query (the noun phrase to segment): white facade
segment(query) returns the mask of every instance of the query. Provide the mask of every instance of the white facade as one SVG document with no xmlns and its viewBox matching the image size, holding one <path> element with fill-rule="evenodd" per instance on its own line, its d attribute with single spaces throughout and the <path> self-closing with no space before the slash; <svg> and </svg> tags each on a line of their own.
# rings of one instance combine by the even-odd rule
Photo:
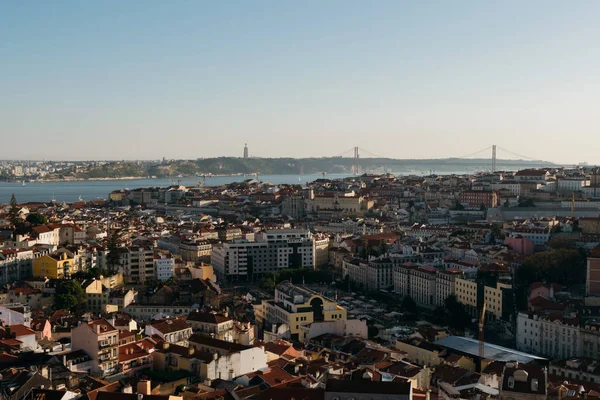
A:
<svg viewBox="0 0 600 400">
<path fill-rule="evenodd" d="M 0 251 L 0 286 L 31 277 L 33 269 L 33 250 L 15 249 L 5 249 Z"/>
<path fill-rule="evenodd" d="M 521 194 L 521 185 L 519 182 L 513 181 L 505 181 L 497 183 L 492 183 L 490 186 L 491 190 L 495 191 L 504 190 L 508 190 L 511 195 L 518 196 Z"/>
<path fill-rule="evenodd" d="M 31 316 L 30 307 L 21 304 L 15 303 L 17 304 L 6 304 L 0 305 L 0 321 L 4 326 L 9 325 L 24 325 L 30 328 Z"/>
<path fill-rule="evenodd" d="M 344 275 L 348 276 L 351 282 L 357 283 L 367 290 L 373 290 L 386 289 L 394 286 L 393 273 L 394 266 L 391 260 L 383 258 L 384 259 L 375 259 L 368 261 L 355 259 L 350 261 L 344 261 L 343 266 Z"/>
<path fill-rule="evenodd" d="M 534 245 L 544 245 L 549 241 L 551 237 L 551 233 L 549 228 L 539 228 L 535 229 L 534 228 L 530 229 L 516 229 L 508 233 L 509 237 L 514 238 L 520 236 L 522 236 L 532 241 Z"/>
<path fill-rule="evenodd" d="M 517 317 L 517 350 L 528 352 L 535 354 L 540 354 L 547 357 L 558 359 L 565 359 L 573 357 L 583 356 L 583 336 L 581 332 L 581 328 L 577 325 L 572 325 L 557 319 L 553 321 L 534 315 L 530 315 L 520 312 Z"/>
<path fill-rule="evenodd" d="M 170 256 L 155 256 L 154 262 L 156 273 L 157 280 L 162 281 L 166 281 L 173 277 L 174 271 L 175 261 L 173 257 L 169 255 Z"/>
<path fill-rule="evenodd" d="M 213 248 L 211 260 L 216 273 L 220 278 L 238 278 L 245 279 L 251 275 L 267 273 L 293 267 L 295 268 L 304 267 L 315 268 L 315 240 L 309 231 L 298 229 L 284 229 L 282 230 L 270 230 L 255 234 L 255 241 L 239 240 L 220 244 Z"/>
<path fill-rule="evenodd" d="M 303 342 L 324 334 L 332 334 L 340 336 L 353 336 L 366 339 L 368 338 L 368 328 L 365 320 L 352 319 L 354 320 L 341 320 L 318 322 L 314 322 L 308 325 L 301 326 L 300 331 L 299 340 Z"/>
<path fill-rule="evenodd" d="M 559 178 L 557 181 L 557 191 L 562 192 L 574 192 L 581 191 L 583 187 L 589 185 L 589 180 L 584 177 L 578 177 L 576 178 Z"/>
</svg>

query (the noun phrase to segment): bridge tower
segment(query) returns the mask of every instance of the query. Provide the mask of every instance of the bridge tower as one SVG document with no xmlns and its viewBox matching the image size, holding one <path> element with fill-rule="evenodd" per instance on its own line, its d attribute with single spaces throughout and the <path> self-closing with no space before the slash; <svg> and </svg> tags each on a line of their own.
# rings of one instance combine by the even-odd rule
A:
<svg viewBox="0 0 600 400">
<path fill-rule="evenodd" d="M 496 172 L 496 145 L 493 145 L 492 148 L 492 173 Z"/>
<path fill-rule="evenodd" d="M 357 146 L 355 147 L 354 148 L 354 163 L 352 167 L 352 171 L 354 175 L 358 175 L 360 173 L 359 158 L 359 147 Z"/>
</svg>

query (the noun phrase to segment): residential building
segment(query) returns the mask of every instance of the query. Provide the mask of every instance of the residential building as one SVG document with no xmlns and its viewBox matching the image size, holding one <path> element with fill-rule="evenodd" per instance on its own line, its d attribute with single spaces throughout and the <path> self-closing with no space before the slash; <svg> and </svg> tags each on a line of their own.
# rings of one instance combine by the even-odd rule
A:
<svg viewBox="0 0 600 400">
<path fill-rule="evenodd" d="M 411 296 L 411 278 L 414 270 L 416 270 L 419 266 L 411 262 L 400 264 L 394 266 L 393 272 L 394 292 L 402 297 Z"/>
<path fill-rule="evenodd" d="M 335 193 L 317 194 L 306 200 L 307 212 L 311 213 L 334 212 L 352 215 L 359 215 L 370 210 L 374 204 L 373 200 L 368 199 L 353 192 L 345 193 L 339 193 Z"/>
<path fill-rule="evenodd" d="M 203 335 L 194 334 L 189 339 L 190 346 L 199 351 L 210 355 L 213 361 L 203 360 L 205 365 L 201 367 L 200 377 L 210 380 L 219 379 L 232 380 L 236 377 L 252 372 L 267 369 L 267 357 L 263 348 L 259 347 L 243 345 L 224 341 L 216 339 Z"/>
<path fill-rule="evenodd" d="M 72 268 L 74 264 L 74 259 L 69 257 L 66 252 L 56 253 L 41 256 L 33 260 L 33 278 L 41 278 L 62 279 L 70 277 L 72 272 Z"/>
<path fill-rule="evenodd" d="M 321 267 L 326 266 L 329 262 L 329 254 L 330 240 L 328 235 L 314 235 L 314 249 L 315 267 Z"/>
<path fill-rule="evenodd" d="M 286 324 L 291 339 L 298 339 L 301 325 L 307 325 L 313 322 L 343 320 L 347 320 L 347 313 L 346 309 L 340 306 L 334 301 L 323 296 L 306 288 L 294 285 L 287 281 L 279 284 L 275 290 L 275 298 L 272 300 L 263 300 L 261 306 L 255 306 L 255 313 L 257 324 L 261 327 L 267 329 L 278 324 Z"/>
<path fill-rule="evenodd" d="M 234 342 L 235 333 L 234 332 L 234 322 L 232 318 L 224 315 L 211 312 L 204 312 L 194 311 L 189 314 L 186 319 L 186 322 L 192 327 L 193 333 L 197 334 L 206 335 L 221 340 L 232 342 Z"/>
<path fill-rule="evenodd" d="M 179 319 L 167 319 L 167 320 L 153 324 L 147 324 L 145 328 L 145 334 L 150 337 L 157 335 L 161 339 L 167 342 L 184 346 L 187 346 L 187 340 L 192 334 L 192 327 L 183 320 Z"/>
<path fill-rule="evenodd" d="M 497 206 L 499 201 L 499 197 L 497 192 L 493 191 L 487 191 L 471 190 L 469 191 L 464 191 L 460 193 L 460 202 L 470 208 L 478 208 L 482 206 L 488 208 L 492 208 Z"/>
<path fill-rule="evenodd" d="M 120 254 L 120 271 L 128 282 L 145 282 L 156 279 L 154 263 L 154 251 L 152 247 L 146 246 L 135 246 L 127 249 Z"/>
<path fill-rule="evenodd" d="M 451 295 L 455 294 L 456 286 L 456 280 L 463 276 L 463 271 L 459 269 L 452 268 L 444 270 L 438 270 L 436 274 L 436 287 L 435 306 L 443 306 L 446 299 Z"/>
<path fill-rule="evenodd" d="M 0 304 L 0 325 L 14 325 L 21 324 L 30 327 L 31 325 L 31 312 L 30 307 L 22 304 L 16 303 L 7 303 L 5 304 Z"/>
<path fill-rule="evenodd" d="M 205 240 L 198 240 L 196 241 L 182 241 L 179 245 L 179 253 L 184 261 L 188 261 L 196 263 L 203 262 L 210 262 L 212 250 L 212 245 L 209 241 Z"/>
<path fill-rule="evenodd" d="M 548 357 L 559 359 L 564 359 L 586 355 L 584 352 L 584 339 L 583 330 L 579 325 L 576 318 L 548 318 L 537 314 L 520 312 L 517 317 L 517 349 L 523 351 L 530 352 Z M 597 337 L 593 342 L 590 336 L 587 337 L 589 343 L 598 342 Z"/>
<path fill-rule="evenodd" d="M 157 280 L 162 282 L 166 281 L 170 279 L 174 276 L 174 270 L 175 262 L 174 258 L 169 254 L 159 253 L 154 255 L 154 263 L 156 276 Z"/>
<path fill-rule="evenodd" d="M 550 173 L 546 170 L 527 169 L 525 170 L 521 170 L 515 173 L 515 180 L 521 182 L 528 182 L 545 183 L 548 179 L 550 177 Z"/>
<path fill-rule="evenodd" d="M 500 388 L 499 400 L 508 400 L 512 399 L 527 400 L 547 400 L 548 375 L 546 367 L 532 364 L 506 363 L 503 370 Z"/>
<path fill-rule="evenodd" d="M 370 400 L 374 399 L 381 400 L 413 400 L 412 386 L 410 382 L 380 382 L 364 380 L 347 380 L 329 379 L 326 384 L 324 400 Z"/>
<path fill-rule="evenodd" d="M 511 229 L 508 233 L 509 238 L 516 238 L 523 237 L 531 240 L 534 245 L 544 245 L 550 241 L 551 235 L 551 231 L 549 227 L 525 227 L 521 228 L 517 228 Z"/>
<path fill-rule="evenodd" d="M 289 268 L 297 268 L 304 267 L 315 268 L 315 245 L 313 235 L 308 231 L 297 229 L 282 229 L 280 230 L 269 230 L 255 234 L 255 241 L 239 240 L 227 243 L 223 243 L 215 246 L 212 251 L 212 264 L 217 275 L 220 279 L 237 280 L 244 280 L 254 276 Z"/>
<path fill-rule="evenodd" d="M 84 281 L 81 285 L 85 293 L 86 301 L 86 308 L 90 311 L 97 313 L 103 312 L 106 306 L 109 302 L 109 291 L 102 284 L 101 280 L 91 279 L 92 280 Z"/>
<path fill-rule="evenodd" d="M 410 286 L 410 297 L 418 304 L 425 307 L 434 307 L 436 299 L 436 280 L 438 269 L 431 266 L 421 266 L 411 271 Z"/>
<path fill-rule="evenodd" d="M 586 279 L 586 295 L 600 295 L 600 248 L 595 248 L 587 258 Z"/>
<path fill-rule="evenodd" d="M 478 308 L 478 284 L 473 280 L 465 279 L 461 278 L 457 278 L 455 284 L 455 291 L 456 297 L 458 302 L 464 305 L 471 315 L 476 316 Z"/>
<path fill-rule="evenodd" d="M 306 214 L 306 203 L 304 197 L 300 195 L 293 195 L 285 198 L 282 202 L 282 207 L 281 214 L 284 215 L 289 216 L 295 219 L 298 219 L 302 217 Z"/>
<path fill-rule="evenodd" d="M 82 323 L 71 331 L 72 351 L 82 350 L 92 358 L 93 362 L 93 372 L 105 375 L 109 375 L 118 371 L 118 332 L 109 322 L 104 319 L 100 319 L 86 323 Z"/>
<path fill-rule="evenodd" d="M 348 276 L 350 281 L 359 285 L 366 290 L 372 290 L 387 289 L 393 286 L 393 271 L 394 265 L 392 260 L 388 258 L 381 258 L 368 261 L 360 259 L 355 259 L 343 262 L 343 270 L 344 276 Z"/>
<path fill-rule="evenodd" d="M 144 369 L 152 368 L 153 364 L 153 359 L 152 354 L 155 348 L 155 344 L 150 338 L 146 338 L 136 341 L 119 346 L 119 358 L 118 356 L 119 365 L 118 369 L 123 374 L 133 376 L 138 371 Z"/>
<path fill-rule="evenodd" d="M 444 347 L 438 345 L 419 338 L 410 338 L 402 340 L 396 340 L 395 348 L 407 354 L 407 359 L 417 364 L 430 367 L 442 364 L 447 351 Z"/>
<path fill-rule="evenodd" d="M 17 281 L 30 278 L 32 276 L 33 264 L 33 251 L 28 249 L 0 249 L 0 286 L 2 286 Z"/>
<path fill-rule="evenodd" d="M 191 311 L 191 307 L 184 305 L 168 305 L 146 304 L 141 304 L 133 303 L 125 307 L 123 311 L 131 315 L 135 319 L 139 321 L 150 321 L 157 318 L 174 317 L 182 317 L 188 315 Z"/>
</svg>

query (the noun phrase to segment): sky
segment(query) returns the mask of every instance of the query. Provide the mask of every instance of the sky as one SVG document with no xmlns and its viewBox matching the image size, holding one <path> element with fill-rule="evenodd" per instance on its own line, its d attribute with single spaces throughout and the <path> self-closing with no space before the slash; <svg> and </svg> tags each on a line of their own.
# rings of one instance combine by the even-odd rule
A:
<svg viewBox="0 0 600 400">
<path fill-rule="evenodd" d="M 172 0 L 34 1 L 0 1 L 0 159 L 184 159 L 242 155 L 244 143 L 248 143 L 251 157 L 298 157 L 351 156 L 354 145 L 373 155 L 397 158 L 427 158 L 460 157 L 495 145 L 530 158 L 565 163 L 600 163 L 600 45 L 600 1 L 564 0 L 444 1 L 263 0 L 197 1 Z M 498 158 L 516 158 L 499 149 Z"/>
</svg>

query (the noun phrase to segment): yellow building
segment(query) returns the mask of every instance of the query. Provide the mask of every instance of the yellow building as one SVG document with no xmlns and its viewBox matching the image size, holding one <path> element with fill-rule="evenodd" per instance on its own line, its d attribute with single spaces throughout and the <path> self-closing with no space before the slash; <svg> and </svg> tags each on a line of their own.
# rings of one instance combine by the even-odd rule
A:
<svg viewBox="0 0 600 400">
<path fill-rule="evenodd" d="M 496 288 L 487 286 L 484 287 L 484 297 L 486 304 L 486 318 L 493 320 L 502 318 L 503 312 L 503 307 L 504 299 L 503 292 L 504 290 L 508 291 L 512 289 L 511 285 L 500 282 L 496 282 Z"/>
<path fill-rule="evenodd" d="M 458 302 L 476 310 L 477 308 L 478 290 L 478 286 L 476 282 L 467 279 L 457 278 L 455 284 L 455 292 Z"/>
<path fill-rule="evenodd" d="M 62 279 L 71 275 L 72 270 L 74 263 L 74 259 L 69 257 L 65 252 L 59 254 L 55 253 L 39 257 L 33 261 L 33 272 L 34 278 L 43 278 L 45 277 L 53 279 Z"/>
<path fill-rule="evenodd" d="M 480 291 L 477 282 L 465 279 L 457 278 L 455 286 L 455 292 L 458 302 L 466 306 L 466 310 L 473 316 L 477 317 L 484 300 L 486 303 L 486 318 L 493 320 L 502 318 L 503 312 L 503 306 L 506 296 L 503 294 L 506 290 L 507 294 L 513 287 L 509 284 L 497 282 L 496 287 L 484 286 Z M 479 298 L 483 294 L 483 299 Z"/>
<path fill-rule="evenodd" d="M 427 367 L 436 366 L 442 364 L 446 355 L 446 351 L 444 347 L 431 343 L 419 338 L 408 338 L 410 339 L 396 341 L 396 349 L 406 353 L 407 355 L 407 359 L 413 362 Z"/>
<path fill-rule="evenodd" d="M 283 324 L 287 325 L 292 339 L 297 340 L 300 332 L 300 326 L 309 324 L 313 322 L 347 320 L 347 310 L 339 305 L 334 301 L 306 288 L 294 285 L 288 281 L 283 281 L 275 288 L 275 298 L 272 300 L 264 300 L 260 306 L 255 307 L 255 315 L 259 326 L 262 325 L 270 331 L 272 326 L 276 324 Z"/>
</svg>

